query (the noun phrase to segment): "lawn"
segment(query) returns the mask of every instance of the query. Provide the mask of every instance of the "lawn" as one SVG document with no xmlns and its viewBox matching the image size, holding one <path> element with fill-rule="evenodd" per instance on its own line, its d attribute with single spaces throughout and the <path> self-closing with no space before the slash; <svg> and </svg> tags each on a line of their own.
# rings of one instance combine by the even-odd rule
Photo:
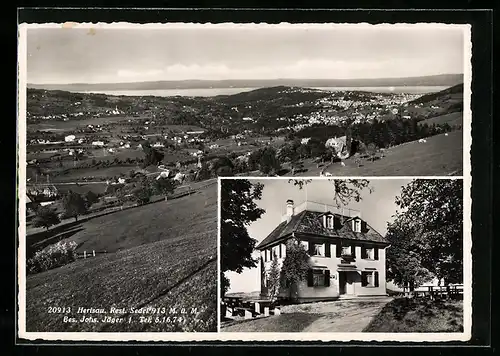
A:
<svg viewBox="0 0 500 356">
<path fill-rule="evenodd" d="M 459 126 L 461 127 L 463 123 L 463 112 L 454 112 L 447 114 L 438 116 L 427 119 L 419 122 L 419 125 L 427 124 L 430 125 L 434 124 L 438 125 L 442 125 L 446 123 L 447 123 L 451 126 Z"/>
<path fill-rule="evenodd" d="M 66 173 L 62 173 L 55 177 L 51 179 L 51 182 L 72 182 L 78 179 L 81 179 L 85 177 L 89 178 L 92 177 L 105 180 L 107 178 L 111 178 L 117 176 L 121 174 L 128 174 L 130 171 L 139 169 L 137 165 L 117 165 L 115 166 L 99 168 L 86 168 L 70 170 Z"/>
<path fill-rule="evenodd" d="M 353 157 L 344 161 L 345 167 L 338 163 L 334 163 L 325 170 L 335 176 L 431 176 L 462 175 L 463 169 L 463 130 L 450 132 L 447 136 L 443 134 L 426 138 L 426 143 L 421 143 L 415 141 L 396 146 L 385 150 L 384 157 L 374 161 L 363 159 L 359 168 Z M 317 168 L 315 164 L 308 162 L 305 166 L 309 170 L 295 175 L 300 176 L 319 176 L 320 172 L 323 168 Z"/>
<path fill-rule="evenodd" d="M 385 306 L 363 331 L 372 332 L 463 332 L 463 301 L 450 301 L 419 299 L 397 298 Z"/>
<path fill-rule="evenodd" d="M 216 331 L 217 270 L 216 266 L 217 208 L 217 185 L 212 185 L 197 193 L 180 199 L 152 204 L 96 218 L 73 226 L 66 233 L 66 239 L 78 242 L 78 251 L 109 251 L 92 258 L 82 259 L 68 265 L 26 277 L 26 323 L 28 332 L 75 331 Z M 84 314 L 77 313 L 77 307 L 106 309 L 104 314 L 85 314 L 98 318 L 100 322 L 64 322 L 64 316 L 80 319 Z M 130 313 L 130 307 L 139 308 L 158 307 L 167 309 L 167 314 L 154 315 L 152 322 L 140 322 L 140 317 L 148 315 Z M 127 322 L 114 324 L 100 321 L 105 316 L 122 316 Z M 59 307 L 72 308 L 68 314 L 49 313 L 49 307 Z M 125 314 L 114 315 L 109 312 L 111 307 L 127 309 Z M 191 311 L 186 315 L 182 314 L 181 307 Z M 166 317 L 155 323 L 155 316 Z M 175 312 L 169 311 L 173 307 L 177 308 Z"/>
<path fill-rule="evenodd" d="M 248 320 L 238 322 L 223 328 L 221 331 L 226 332 L 300 332 L 314 321 L 321 317 L 321 314 L 296 313 L 290 313 L 271 317 Z"/>
</svg>

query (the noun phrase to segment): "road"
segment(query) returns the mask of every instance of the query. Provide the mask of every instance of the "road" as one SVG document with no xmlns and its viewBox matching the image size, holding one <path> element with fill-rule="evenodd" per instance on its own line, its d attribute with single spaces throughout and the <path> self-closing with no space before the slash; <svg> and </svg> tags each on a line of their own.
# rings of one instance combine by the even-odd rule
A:
<svg viewBox="0 0 500 356">
<path fill-rule="evenodd" d="M 392 298 L 388 297 L 370 298 L 367 297 L 362 299 L 344 300 L 293 305 L 285 306 L 281 308 L 281 315 L 257 318 L 250 320 L 243 320 L 230 325 L 221 327 L 221 332 L 333 332 L 361 332 L 367 327 L 370 322 Z"/>
</svg>

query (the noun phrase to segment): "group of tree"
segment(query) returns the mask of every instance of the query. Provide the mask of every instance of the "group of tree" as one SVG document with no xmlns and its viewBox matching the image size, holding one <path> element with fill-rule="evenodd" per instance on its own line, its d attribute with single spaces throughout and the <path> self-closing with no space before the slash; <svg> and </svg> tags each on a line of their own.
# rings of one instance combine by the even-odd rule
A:
<svg viewBox="0 0 500 356">
<path fill-rule="evenodd" d="M 123 204 L 128 201 L 134 201 L 139 205 L 143 205 L 149 203 L 154 195 L 162 195 L 167 196 L 172 194 L 175 190 L 176 185 L 172 178 L 162 177 L 158 178 L 154 176 L 149 176 L 142 174 L 136 174 L 135 181 L 125 185 L 117 186 L 114 193 L 119 202 Z"/>
<path fill-rule="evenodd" d="M 263 173 L 267 175 L 275 175 L 280 170 L 281 166 L 276 150 L 271 146 L 268 146 L 252 152 L 248 159 L 248 170 L 251 171 L 258 170 Z"/>
<path fill-rule="evenodd" d="M 141 144 L 143 151 L 145 155 L 143 166 L 146 167 L 152 165 L 157 165 L 163 160 L 164 156 L 164 154 L 158 150 L 152 147 L 148 141 L 143 141 Z"/>
<path fill-rule="evenodd" d="M 83 195 L 72 191 L 68 191 L 62 198 L 62 204 L 63 212 L 61 216 L 65 218 L 74 218 L 77 222 L 79 216 L 87 214 L 91 206 L 99 201 L 99 197 L 94 192 L 90 191 Z M 39 206 L 36 211 L 35 217 L 33 222 L 35 227 L 45 227 L 47 230 L 52 226 L 60 223 L 60 217 L 54 209 L 49 206 Z"/>
<path fill-rule="evenodd" d="M 463 185 L 461 180 L 437 180 L 417 179 L 402 188 L 401 195 L 396 199 L 396 203 L 401 210 L 394 215 L 394 220 L 388 227 L 387 237 L 392 246 L 387 253 L 387 276 L 400 286 L 407 288 L 411 291 L 422 283 L 433 277 L 443 281 L 445 285 L 452 283 L 463 283 Z"/>
<path fill-rule="evenodd" d="M 290 133 L 287 139 L 313 137 L 319 141 L 325 142 L 332 137 L 338 137 L 346 135 L 349 127 L 351 133 L 351 137 L 360 141 L 367 145 L 371 143 L 381 148 L 386 148 L 392 146 L 451 131 L 453 128 L 447 123 L 438 125 L 436 124 L 428 125 L 427 123 L 421 124 L 417 118 L 412 119 L 374 120 L 370 122 L 366 122 L 346 125 L 332 125 L 328 126 L 322 125 L 315 125 L 301 130 L 295 133 Z"/>
</svg>

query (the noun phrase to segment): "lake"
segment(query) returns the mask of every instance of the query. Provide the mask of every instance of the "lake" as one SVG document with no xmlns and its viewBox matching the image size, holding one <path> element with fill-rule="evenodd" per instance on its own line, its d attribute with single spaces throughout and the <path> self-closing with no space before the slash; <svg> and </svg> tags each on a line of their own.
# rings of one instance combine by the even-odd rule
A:
<svg viewBox="0 0 500 356">
<path fill-rule="evenodd" d="M 85 91 L 82 93 L 95 93 L 120 96 L 156 96 L 161 97 L 178 96 L 207 97 L 221 95 L 231 95 L 243 92 L 251 91 L 260 88 L 254 87 L 248 88 L 212 88 L 190 89 L 174 89 L 152 90 L 134 90 L 112 91 Z M 398 86 L 396 87 L 318 87 L 312 89 L 316 89 L 335 92 L 336 91 L 365 91 L 379 93 L 393 93 L 424 94 L 441 91 L 449 87 L 447 86 Z"/>
</svg>

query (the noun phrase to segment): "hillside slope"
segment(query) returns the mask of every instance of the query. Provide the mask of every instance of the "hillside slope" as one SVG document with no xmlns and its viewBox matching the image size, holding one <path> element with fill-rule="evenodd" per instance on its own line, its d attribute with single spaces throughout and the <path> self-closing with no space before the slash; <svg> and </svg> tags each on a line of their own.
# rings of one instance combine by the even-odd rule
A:
<svg viewBox="0 0 500 356">
<path fill-rule="evenodd" d="M 335 176 L 446 176 L 450 175 L 455 176 L 460 176 L 463 172 L 463 130 L 451 131 L 447 136 L 443 134 L 426 138 L 426 143 L 421 143 L 415 141 L 396 146 L 385 150 L 385 157 L 373 162 L 363 159 L 360 168 L 356 163 L 354 158 L 344 160 L 345 167 L 338 163 L 334 163 L 325 170 Z M 307 171 L 296 175 L 299 176 L 319 176 L 320 172 L 323 168 L 317 168 L 315 164 L 309 163 L 305 165 L 308 169 Z"/>
<path fill-rule="evenodd" d="M 79 250 L 104 249 L 109 251 L 94 258 L 82 259 L 65 266 L 30 276 L 26 280 L 26 319 L 27 331 L 37 332 L 64 331 L 216 331 L 217 270 L 216 266 L 217 210 L 217 185 L 211 185 L 197 194 L 168 202 L 161 202 L 94 219 L 84 223 L 69 239 L 80 243 Z M 128 313 L 117 315 L 110 314 L 110 307 L 123 308 L 140 307 L 177 308 L 175 312 L 163 315 L 171 319 L 142 324 L 139 317 L 146 315 Z M 64 322 L 64 316 L 80 320 L 84 314 L 77 312 L 78 307 L 106 309 L 104 314 L 85 313 L 87 317 L 96 317 L 99 322 Z M 72 308 L 67 314 L 47 313 L 48 308 L 55 306 Z M 102 322 L 105 315 L 126 318 L 126 322 L 118 323 Z M 179 315 L 181 308 L 189 310 L 188 314 Z M 191 313 L 191 307 L 197 310 Z"/>
</svg>

